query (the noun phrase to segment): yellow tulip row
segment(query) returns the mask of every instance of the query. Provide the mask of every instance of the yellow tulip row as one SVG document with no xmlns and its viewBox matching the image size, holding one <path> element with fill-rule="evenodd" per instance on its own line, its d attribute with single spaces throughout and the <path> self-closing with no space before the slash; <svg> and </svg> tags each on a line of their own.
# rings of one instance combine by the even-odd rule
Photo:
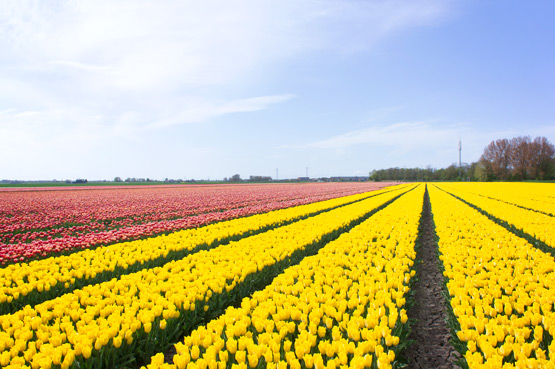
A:
<svg viewBox="0 0 555 369">
<path fill-rule="evenodd" d="M 476 194 L 512 204 L 522 207 L 542 212 L 546 214 L 550 214 L 555 215 L 555 185 L 550 183 L 524 183 L 520 182 L 506 183 L 494 183 L 486 182 L 484 183 L 453 183 L 445 184 L 445 187 Z"/>
<path fill-rule="evenodd" d="M 399 334 L 406 330 L 407 317 L 404 307 L 416 252 L 415 247 L 425 188 L 421 184 L 417 189 L 406 194 L 378 213 L 322 248 L 317 255 L 305 258 L 300 264 L 287 269 L 266 288 L 243 300 L 240 308 L 229 307 L 220 317 L 197 329 L 175 346 L 177 353 L 173 359 L 173 365 L 164 364 L 164 355 L 160 353 L 152 357 L 147 369 L 164 368 L 243 368 L 360 368 L 369 367 L 390 368 L 395 358 L 395 349 L 400 339 Z"/>
<path fill-rule="evenodd" d="M 189 229 L 158 237 L 116 244 L 91 250 L 89 249 L 65 256 L 53 257 L 46 259 L 11 265 L 0 269 L 0 314 L 11 313 L 28 304 L 34 305 L 89 284 L 93 284 L 150 267 L 159 266 L 170 260 L 178 259 L 201 249 L 208 249 L 227 240 L 261 230 L 282 225 L 333 208 L 391 191 L 400 191 L 402 185 L 374 192 L 354 195 L 315 203 L 217 223 L 194 229 Z"/>
<path fill-rule="evenodd" d="M 207 251 L 200 251 L 181 260 L 169 262 L 162 267 L 147 269 L 96 285 L 91 285 L 32 307 L 27 306 L 13 314 L 0 316 L 0 366 L 26 364 L 34 368 L 49 368 L 52 364 L 67 368 L 77 360 L 80 367 L 110 367 L 135 354 L 145 352 L 163 343 L 170 334 L 178 334 L 180 329 L 189 329 L 200 319 L 208 317 L 237 299 L 249 295 L 261 279 L 275 277 L 289 262 L 295 262 L 324 242 L 335 233 L 339 233 L 356 221 L 400 195 L 399 191 L 392 191 L 259 234 Z"/>
<path fill-rule="evenodd" d="M 555 217 L 542 213 L 526 209 L 501 201 L 496 200 L 467 191 L 463 191 L 466 186 L 459 184 L 452 184 L 448 185 L 440 185 L 440 187 L 470 203 L 499 219 L 503 220 L 551 247 L 555 247 L 555 235 L 553 231 L 555 228 Z M 501 183 L 496 185 L 503 190 L 503 196 L 509 196 L 505 194 L 516 184 Z M 547 190 L 551 190 L 552 195 L 555 196 L 555 185 L 551 185 Z"/>
<path fill-rule="evenodd" d="M 439 249 L 450 297 L 450 305 L 459 325 L 457 333 L 458 339 L 466 344 L 465 358 L 470 368 L 555 368 L 555 341 L 550 343 L 555 334 L 555 261 L 553 257 L 539 250 L 464 203 L 434 186 L 430 186 L 429 190 L 434 220 L 439 241 Z"/>
</svg>

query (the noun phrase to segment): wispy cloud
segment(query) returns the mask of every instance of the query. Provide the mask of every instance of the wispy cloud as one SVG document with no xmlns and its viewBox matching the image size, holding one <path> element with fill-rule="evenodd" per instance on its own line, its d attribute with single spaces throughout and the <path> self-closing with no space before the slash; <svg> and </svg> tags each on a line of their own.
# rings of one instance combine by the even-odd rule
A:
<svg viewBox="0 0 555 369">
<path fill-rule="evenodd" d="M 287 94 L 283 95 L 265 96 L 242 99 L 218 103 L 204 101 L 200 101 L 195 103 L 186 103 L 188 106 L 176 114 L 168 118 L 154 122 L 147 127 L 151 129 L 156 129 L 175 125 L 202 122 L 218 116 L 235 113 L 253 112 L 265 109 L 272 105 L 287 101 L 295 97 L 293 94 Z"/>
<path fill-rule="evenodd" d="M 113 89 L 120 91 L 162 91 L 174 93 L 178 90 L 226 84 L 242 81 L 270 63 L 319 49 L 348 49 L 366 47 L 391 32 L 418 25 L 435 22 L 448 12 L 449 7 L 439 0 L 399 1 L 325 1 L 302 2 L 292 0 L 263 2 L 252 0 L 234 1 L 169 1 L 164 3 L 126 0 L 117 2 L 101 0 L 80 2 L 60 1 L 55 4 L 47 2 L 21 1 L 0 7 L 0 44 L 5 54 L 3 60 L 4 64 L 25 68 L 28 73 L 34 67 L 38 84 L 48 73 L 54 73 L 74 84 L 86 83 L 85 88 L 94 87 L 102 91 Z M 75 70 L 101 72 L 92 82 L 87 75 L 75 75 Z"/>
<path fill-rule="evenodd" d="M 539 136 L 550 137 L 555 137 L 555 123 L 550 125 L 544 125 L 532 127 L 508 128 L 496 131 L 496 139 L 506 138 L 508 139 L 519 136 L 530 136 L 532 139 Z"/>
<path fill-rule="evenodd" d="M 461 133 L 463 128 L 459 125 L 452 125 L 444 126 L 427 122 L 402 122 L 386 125 L 374 125 L 357 130 L 351 131 L 325 139 L 311 142 L 296 147 L 303 148 L 334 149 L 345 149 L 353 146 L 370 144 L 385 147 L 395 147 L 403 151 L 411 150 L 415 147 L 421 147 L 424 145 L 436 145 L 447 140 L 457 140 Z"/>
<path fill-rule="evenodd" d="M 440 120 L 418 121 L 400 122 L 389 124 L 373 124 L 363 128 L 346 132 L 330 137 L 298 144 L 289 144 L 278 147 L 282 151 L 294 150 L 298 156 L 301 151 L 305 155 L 317 153 L 327 157 L 338 157 L 362 155 L 377 168 L 396 166 L 401 162 L 416 166 L 420 166 L 429 163 L 439 167 L 446 166 L 454 162 L 458 156 L 458 142 L 462 140 L 462 152 L 463 162 L 470 162 L 478 160 L 484 149 L 492 140 L 503 138 L 510 138 L 524 135 L 552 137 L 555 133 L 555 125 L 549 125 L 526 129 L 518 129 L 510 128 L 502 130 L 494 128 L 482 127 L 478 124 L 445 122 Z"/>
<path fill-rule="evenodd" d="M 487 143 L 496 137 L 496 133 L 484 131 L 479 132 L 468 123 L 448 123 L 435 120 L 433 121 L 418 121 L 400 122 L 389 124 L 374 124 L 357 130 L 353 130 L 324 139 L 298 144 L 284 145 L 279 148 L 285 151 L 293 150 L 305 153 L 311 153 L 318 152 L 322 155 L 329 157 L 347 157 L 364 155 L 365 160 L 377 167 L 397 166 L 401 161 L 407 165 L 413 165 L 417 166 L 431 163 L 435 166 L 446 166 L 452 163 L 458 156 L 458 142 L 462 139 L 463 147 L 463 161 L 473 161 L 478 159 Z"/>
<path fill-rule="evenodd" d="M 318 53 L 350 53 L 370 48 L 391 34 L 411 27 L 433 24 L 450 13 L 451 5 L 443 0 L 397 0 L 355 1 L 333 0 L 300 1 L 294 0 L 248 0 L 166 1 L 126 0 L 42 1 L 23 0 L 0 3 L 0 112 L 0 136 L 6 145 L 0 148 L 0 155 L 5 157 L 25 146 L 29 155 L 17 157 L 33 168 L 33 159 L 41 155 L 53 160 L 71 157 L 73 149 L 62 142 L 80 143 L 82 150 L 101 147 L 111 140 L 149 141 L 152 130 L 169 132 L 181 124 L 206 122 L 225 115 L 261 111 L 293 99 L 297 93 L 294 82 L 276 91 L 268 81 L 281 66 Z M 334 140 L 347 142 L 355 139 L 347 136 Z M 46 150 L 53 144 L 60 145 L 56 150 Z M 335 145 L 330 141 L 319 145 Z"/>
<path fill-rule="evenodd" d="M 84 71 L 93 72 L 103 72 L 107 71 L 111 68 L 107 66 L 95 65 L 79 62 L 71 61 L 57 60 L 48 62 L 54 66 L 58 66 L 72 68 Z"/>
</svg>

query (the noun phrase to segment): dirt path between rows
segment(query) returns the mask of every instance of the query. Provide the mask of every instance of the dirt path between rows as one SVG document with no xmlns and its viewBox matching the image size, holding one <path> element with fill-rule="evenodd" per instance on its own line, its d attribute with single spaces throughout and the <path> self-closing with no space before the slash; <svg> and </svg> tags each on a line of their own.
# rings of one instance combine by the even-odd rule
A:
<svg viewBox="0 0 555 369">
<path fill-rule="evenodd" d="M 416 320 L 409 338 L 416 342 L 406 349 L 405 356 L 408 362 L 408 369 L 425 369 L 440 368 L 444 369 L 459 368 L 454 362 L 461 356 L 452 346 L 449 341 L 451 336 L 446 320 L 447 316 L 444 299 L 442 295 L 442 281 L 443 277 L 439 267 L 439 262 L 436 245 L 433 236 L 433 227 L 431 207 L 427 190 L 425 194 L 422 222 L 422 233 L 420 241 L 420 248 L 417 257 L 421 262 L 416 265 L 416 281 L 412 287 L 414 294 L 415 304 L 407 311 L 408 317 Z"/>
</svg>

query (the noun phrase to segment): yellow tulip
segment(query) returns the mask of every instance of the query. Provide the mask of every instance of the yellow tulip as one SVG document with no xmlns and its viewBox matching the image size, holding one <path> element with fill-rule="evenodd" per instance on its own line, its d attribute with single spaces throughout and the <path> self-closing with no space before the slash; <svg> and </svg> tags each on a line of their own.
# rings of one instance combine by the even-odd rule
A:
<svg viewBox="0 0 555 369">
<path fill-rule="evenodd" d="M 191 349 L 191 354 L 190 352 L 191 359 L 196 360 L 198 359 L 200 354 L 200 350 L 198 346 L 196 345 L 194 345 Z"/>
<path fill-rule="evenodd" d="M 447 284 L 452 300 L 453 309 L 463 329 L 457 333 L 461 340 L 466 340 L 469 349 L 466 357 L 470 367 L 477 365 L 488 367 L 500 367 L 501 359 L 513 352 L 518 366 L 530 359 L 530 354 L 538 349 L 543 338 L 542 323 L 546 322 L 541 299 L 555 294 L 550 288 L 553 284 L 545 281 L 554 279 L 555 263 L 552 258 L 455 198 L 440 190 L 435 185 L 429 187 L 436 231 L 440 238 L 439 245 L 442 260 L 449 280 Z M 469 185 L 457 184 L 439 184 L 444 188 L 488 211 L 492 210 L 497 201 L 472 193 Z M 508 220 L 517 218 L 506 217 L 507 213 L 493 212 L 495 216 Z M 534 333 L 534 342 L 527 343 L 532 332 Z M 520 208 L 515 214 L 523 214 Z"/>
<path fill-rule="evenodd" d="M 258 365 L 258 357 L 259 356 L 250 354 L 249 353 L 248 358 L 249 367 L 254 368 Z"/>
<path fill-rule="evenodd" d="M 92 350 L 92 348 L 91 347 L 87 345 L 88 346 L 84 346 L 81 351 L 82 356 L 86 359 L 90 358 Z"/>
<path fill-rule="evenodd" d="M 402 324 L 406 314 L 405 310 L 398 311 L 397 305 L 403 306 L 412 273 L 410 261 L 416 257 L 414 250 L 415 237 L 407 237 L 407 233 L 417 235 L 419 220 L 423 202 L 424 186 L 413 186 L 417 189 L 406 194 L 378 213 L 352 230 L 322 248 L 318 254 L 304 259 L 299 264 L 289 268 L 264 289 L 243 300 L 239 308 L 230 308 L 219 318 L 192 332 L 181 344 L 185 347 L 202 344 L 205 336 L 214 337 L 206 348 L 205 360 L 210 349 L 217 351 L 216 340 L 231 353 L 235 355 L 236 367 L 254 366 L 256 360 L 263 356 L 268 368 L 276 364 L 297 367 L 302 357 L 303 365 L 309 368 L 325 368 L 323 354 L 329 367 L 348 365 L 349 354 L 356 356 L 363 366 L 372 363 L 372 353 L 390 358 L 378 340 L 385 336 L 392 347 L 399 344 L 399 338 L 392 336 L 390 325 Z M 326 340 L 329 328 L 333 342 Z M 310 351 L 316 349 L 322 352 L 311 356 Z M 292 335 L 295 339 L 294 348 L 290 339 Z M 283 348 L 285 359 L 280 355 Z"/>
<path fill-rule="evenodd" d="M 246 359 L 246 352 L 242 350 L 240 350 L 235 353 L 235 357 L 236 361 L 240 364 L 243 363 L 245 363 Z"/>
</svg>

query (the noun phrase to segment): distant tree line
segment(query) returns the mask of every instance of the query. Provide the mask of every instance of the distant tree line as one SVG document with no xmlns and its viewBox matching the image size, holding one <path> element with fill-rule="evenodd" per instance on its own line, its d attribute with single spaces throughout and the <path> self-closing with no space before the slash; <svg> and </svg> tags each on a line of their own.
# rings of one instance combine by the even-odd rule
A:
<svg viewBox="0 0 555 369">
<path fill-rule="evenodd" d="M 375 170 L 370 173 L 370 180 L 377 181 L 450 181 L 459 180 L 465 176 L 466 176 L 469 170 L 469 165 L 465 163 L 462 165 L 460 171 L 458 165 L 453 164 L 446 168 L 438 169 L 430 167 L 424 168 L 392 168 Z"/>
<path fill-rule="evenodd" d="M 533 180 L 555 180 L 555 146 L 544 137 L 536 137 L 533 141 L 528 135 L 509 139 L 500 139 L 492 141 L 485 149 L 479 160 L 470 164 L 465 163 L 459 168 L 458 164 L 451 164 L 448 168 L 437 169 L 429 167 L 425 168 L 392 168 L 375 170 L 370 173 L 370 180 L 379 181 L 389 180 L 400 181 L 455 181 L 459 180 L 472 181 L 510 181 Z"/>
</svg>

